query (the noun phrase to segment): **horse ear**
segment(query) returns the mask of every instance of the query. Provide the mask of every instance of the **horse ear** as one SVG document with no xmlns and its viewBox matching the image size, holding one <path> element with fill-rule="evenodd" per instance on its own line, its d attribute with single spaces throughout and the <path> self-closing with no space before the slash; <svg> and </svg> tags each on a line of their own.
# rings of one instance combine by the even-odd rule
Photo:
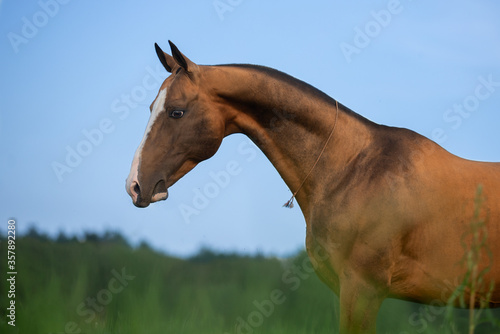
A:
<svg viewBox="0 0 500 334">
<path fill-rule="evenodd" d="M 171 49 L 172 55 L 176 63 L 181 67 L 187 72 L 193 72 L 193 70 L 196 70 L 197 66 L 196 64 L 189 60 L 186 56 L 182 54 L 176 46 L 169 39 L 168 43 L 169 42 Z"/>
<path fill-rule="evenodd" d="M 158 57 L 160 61 L 166 70 L 170 73 L 172 73 L 173 69 L 178 66 L 177 65 L 172 57 L 164 52 L 163 51 L 158 45 L 159 44 L 155 43 L 155 49 Z"/>
</svg>

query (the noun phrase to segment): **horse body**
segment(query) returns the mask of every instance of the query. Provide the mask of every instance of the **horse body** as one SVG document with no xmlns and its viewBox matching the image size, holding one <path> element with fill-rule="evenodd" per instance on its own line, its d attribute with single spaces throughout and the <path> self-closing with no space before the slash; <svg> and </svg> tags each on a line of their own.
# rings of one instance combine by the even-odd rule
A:
<svg viewBox="0 0 500 334">
<path fill-rule="evenodd" d="M 489 246 L 500 242 L 500 164 L 468 161 L 454 156 L 430 140 L 410 130 L 378 125 L 360 116 L 313 87 L 278 71 L 254 65 L 197 66 L 171 45 L 173 58 L 157 48 L 158 56 L 167 70 L 173 74 L 162 85 L 159 96 L 165 100 L 154 104 L 155 124 L 150 124 L 136 155 L 127 184 L 127 190 L 137 206 L 147 206 L 150 202 L 167 198 L 167 189 L 198 163 L 212 156 L 217 150 L 223 137 L 235 133 L 244 133 L 260 148 L 273 164 L 292 191 L 299 189 L 296 197 L 307 223 L 306 248 L 320 278 L 340 297 L 341 310 L 340 333 L 361 333 L 374 332 L 378 307 L 387 296 L 427 303 L 438 302 L 444 305 L 467 271 L 461 262 L 466 250 L 462 245 L 470 243 L 467 234 L 474 217 L 477 185 L 482 184 L 484 201 L 481 205 L 480 217 L 486 220 Z M 491 247 L 492 257 L 482 256 L 478 265 L 480 269 L 491 268 L 484 278 L 486 284 L 500 280 L 499 251 Z M 493 290 L 490 306 L 500 306 L 500 287 Z M 157 107 L 164 111 L 159 117 Z"/>
</svg>

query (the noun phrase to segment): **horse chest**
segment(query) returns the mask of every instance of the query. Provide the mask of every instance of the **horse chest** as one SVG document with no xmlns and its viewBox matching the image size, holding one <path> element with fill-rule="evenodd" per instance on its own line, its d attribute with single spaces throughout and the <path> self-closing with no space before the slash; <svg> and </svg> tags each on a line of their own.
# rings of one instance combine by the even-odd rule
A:
<svg viewBox="0 0 500 334">
<path fill-rule="evenodd" d="M 338 295 L 340 290 L 339 275 L 342 269 L 342 252 L 339 248 L 335 238 L 329 238 L 327 234 L 322 234 L 318 237 L 311 229 L 308 225 L 306 239 L 306 248 L 312 264 L 318 277 Z"/>
</svg>

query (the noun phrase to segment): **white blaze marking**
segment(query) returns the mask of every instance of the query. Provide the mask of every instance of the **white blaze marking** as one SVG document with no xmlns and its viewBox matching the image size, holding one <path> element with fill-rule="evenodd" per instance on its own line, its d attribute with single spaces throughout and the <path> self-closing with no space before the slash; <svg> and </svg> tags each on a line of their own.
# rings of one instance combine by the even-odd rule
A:
<svg viewBox="0 0 500 334">
<path fill-rule="evenodd" d="M 164 111 L 164 106 L 166 98 L 167 89 L 165 88 L 160 91 L 154 104 L 143 138 L 138 148 L 135 153 L 132 163 L 131 170 L 126 182 L 126 188 L 128 193 L 132 196 L 131 191 L 131 186 L 134 181 L 138 182 L 138 170 L 142 152 L 144 145 L 154 123 L 161 112 Z"/>
</svg>

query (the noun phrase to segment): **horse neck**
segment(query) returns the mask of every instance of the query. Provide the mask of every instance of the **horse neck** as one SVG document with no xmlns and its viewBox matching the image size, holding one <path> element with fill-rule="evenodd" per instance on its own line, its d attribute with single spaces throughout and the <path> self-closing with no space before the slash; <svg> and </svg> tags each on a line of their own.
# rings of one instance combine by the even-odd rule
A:
<svg viewBox="0 0 500 334">
<path fill-rule="evenodd" d="M 210 68 L 210 83 L 214 100 L 225 114 L 226 124 L 226 135 L 233 133 L 244 133 L 261 149 L 278 171 L 292 192 L 301 187 L 296 197 L 304 213 L 308 211 L 310 202 L 315 200 L 342 178 L 347 163 L 355 158 L 370 141 L 372 123 L 339 104 L 325 94 L 307 84 L 275 70 L 250 65 L 248 66 L 218 66 Z M 335 126 L 334 133 L 325 147 L 326 142 Z M 324 146 L 326 151 L 317 160 Z M 317 164 L 308 176 L 309 171 L 317 161 Z"/>
</svg>

